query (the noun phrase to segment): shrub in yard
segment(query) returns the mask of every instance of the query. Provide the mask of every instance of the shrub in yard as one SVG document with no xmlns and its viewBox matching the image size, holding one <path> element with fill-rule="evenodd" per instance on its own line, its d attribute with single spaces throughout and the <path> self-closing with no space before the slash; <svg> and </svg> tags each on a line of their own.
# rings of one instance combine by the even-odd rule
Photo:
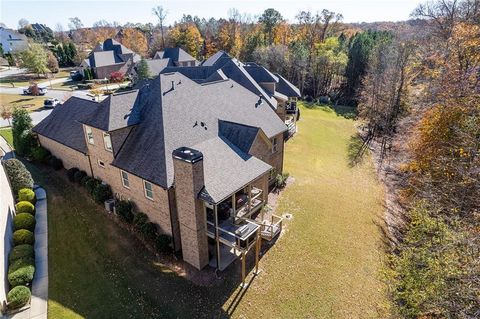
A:
<svg viewBox="0 0 480 319">
<path fill-rule="evenodd" d="M 110 82 L 115 83 L 120 83 L 124 81 L 124 75 L 120 72 L 112 72 L 110 76 Z"/>
<path fill-rule="evenodd" d="M 13 220 L 14 230 L 25 229 L 29 230 L 33 232 L 35 227 L 36 221 L 34 216 L 28 213 L 20 213 L 15 216 Z"/>
<path fill-rule="evenodd" d="M 20 189 L 18 193 L 18 200 L 21 201 L 27 201 L 35 205 L 36 201 L 36 197 L 34 192 L 32 189 L 26 188 L 22 188 L 24 189 Z"/>
<path fill-rule="evenodd" d="M 93 193 L 96 187 L 101 184 L 101 181 L 98 179 L 91 178 L 91 179 L 86 181 L 85 186 L 88 192 L 93 196 Z"/>
<path fill-rule="evenodd" d="M 133 219 L 133 224 L 134 224 L 136 229 L 140 231 L 141 231 L 142 227 L 148 222 L 148 216 L 144 213 L 140 212 L 136 214 L 135 215 Z"/>
<path fill-rule="evenodd" d="M 24 286 L 16 286 L 9 291 L 7 295 L 7 306 L 9 310 L 17 309 L 22 307 L 26 305 L 30 299 L 31 295 L 30 289 L 28 287 Z"/>
<path fill-rule="evenodd" d="M 96 185 L 93 191 L 93 197 L 96 202 L 101 203 L 102 203 L 108 199 L 112 198 L 112 193 L 111 189 L 109 185 L 103 184 L 102 185 L 101 183 Z"/>
<path fill-rule="evenodd" d="M 158 235 L 155 241 L 155 247 L 157 250 L 158 251 L 162 253 L 166 253 L 171 251 L 170 242 L 171 244 L 171 238 L 169 235 L 163 234 L 159 234 L 161 235 Z"/>
<path fill-rule="evenodd" d="M 11 286 L 13 287 L 21 285 L 26 285 L 30 283 L 33 279 L 33 278 L 35 271 L 35 267 L 32 265 L 27 265 L 22 267 L 21 267 L 16 270 L 11 272 L 9 270 L 8 275 L 8 280 Z"/>
<path fill-rule="evenodd" d="M 49 158 L 51 155 L 50 151 L 41 146 L 38 146 L 32 149 L 32 155 L 35 161 L 41 162 L 42 163 L 46 163 Z"/>
<path fill-rule="evenodd" d="M 10 273 L 14 272 L 19 269 L 29 265 L 34 266 L 35 266 L 35 259 L 32 257 L 21 257 L 23 258 L 19 258 L 8 265 L 8 273 Z"/>
<path fill-rule="evenodd" d="M 4 161 L 4 165 L 6 173 L 8 177 L 14 193 L 18 193 L 20 189 L 27 188 L 33 188 L 33 184 L 34 182 L 32 177 L 30 173 L 26 168 L 23 163 L 16 159 L 9 159 Z"/>
<path fill-rule="evenodd" d="M 74 175 L 74 180 L 77 184 L 81 184 L 82 179 L 86 176 L 88 175 L 83 171 L 77 171 Z"/>
<path fill-rule="evenodd" d="M 17 260 L 24 258 L 34 258 L 34 249 L 33 245 L 23 244 L 21 245 L 15 246 L 10 253 L 9 258 L 9 263 L 11 264 Z"/>
<path fill-rule="evenodd" d="M 151 240 L 155 240 L 155 239 L 157 235 L 157 225 L 151 222 L 147 222 L 141 227 L 141 231 L 145 238 Z"/>
<path fill-rule="evenodd" d="M 34 215 L 35 211 L 35 208 L 33 204 L 27 201 L 20 201 L 15 205 L 17 216 L 18 214 L 27 213 L 33 215 Z"/>
<path fill-rule="evenodd" d="M 285 187 L 286 185 L 287 180 L 289 176 L 289 173 L 281 173 L 283 174 L 278 174 L 276 177 L 275 183 L 276 187 L 281 188 Z"/>
<path fill-rule="evenodd" d="M 61 160 L 61 159 L 58 158 L 54 156 L 52 156 L 49 161 L 49 163 L 55 171 L 56 170 L 61 170 L 59 169 L 63 168 L 63 164 Z"/>
<path fill-rule="evenodd" d="M 87 175 L 86 175 L 81 179 L 80 183 L 82 186 L 86 186 L 86 182 L 92 178 Z"/>
<path fill-rule="evenodd" d="M 15 246 L 26 244 L 33 245 L 34 243 L 34 235 L 31 231 L 24 229 L 19 229 L 13 233 L 13 241 Z"/>
<path fill-rule="evenodd" d="M 133 221 L 134 216 L 132 212 L 132 203 L 128 201 L 124 200 L 122 200 L 116 203 L 116 213 L 119 215 L 121 219 L 129 223 L 132 223 Z"/>
<path fill-rule="evenodd" d="M 27 110 L 20 107 L 16 107 L 12 114 L 12 128 L 13 144 L 16 153 L 22 156 L 29 156 L 32 150 L 36 145 L 36 140 L 35 140 L 31 131 L 32 127 L 33 127 L 31 118 Z"/>
<path fill-rule="evenodd" d="M 67 177 L 70 182 L 74 182 L 74 179 L 75 173 L 79 171 L 79 169 L 75 167 L 73 167 L 67 170 Z"/>
</svg>

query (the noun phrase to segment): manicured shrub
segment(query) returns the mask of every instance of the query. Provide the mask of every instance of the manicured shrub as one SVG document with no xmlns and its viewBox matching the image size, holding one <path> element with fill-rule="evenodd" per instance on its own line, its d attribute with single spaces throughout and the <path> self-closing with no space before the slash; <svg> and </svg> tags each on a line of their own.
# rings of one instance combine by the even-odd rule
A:
<svg viewBox="0 0 480 319">
<path fill-rule="evenodd" d="M 27 156 L 31 155 L 31 150 L 38 144 L 34 137 L 31 131 L 32 127 L 33 127 L 32 122 L 30 115 L 26 109 L 19 107 L 15 107 L 12 113 L 12 127 L 13 145 L 17 154 L 23 156 Z"/>
<path fill-rule="evenodd" d="M 28 287 L 24 286 L 16 286 L 9 291 L 7 295 L 7 306 L 9 310 L 12 310 L 20 308 L 24 306 L 29 302 L 31 295 L 30 289 Z"/>
<path fill-rule="evenodd" d="M 35 208 L 33 204 L 27 201 L 19 201 L 15 206 L 17 215 L 18 214 L 27 213 L 33 215 L 35 214 Z"/>
<path fill-rule="evenodd" d="M 169 235 L 163 234 L 159 234 L 155 240 L 155 247 L 157 250 L 158 251 L 162 253 L 166 253 L 171 251 L 170 242 L 171 244 L 171 238 Z"/>
<path fill-rule="evenodd" d="M 20 189 L 18 193 L 18 200 L 21 201 L 27 201 L 35 205 L 36 202 L 36 198 L 35 193 L 32 189 L 26 188 L 22 188 L 24 189 Z"/>
<path fill-rule="evenodd" d="M 93 196 L 93 193 L 97 185 L 101 184 L 101 180 L 92 178 L 89 180 L 86 181 L 85 186 L 88 192 Z"/>
<path fill-rule="evenodd" d="M 14 245 L 16 246 L 24 244 L 34 245 L 34 235 L 31 231 L 24 229 L 19 229 L 13 233 L 13 237 Z"/>
<path fill-rule="evenodd" d="M 51 155 L 50 151 L 41 146 L 38 146 L 32 149 L 32 156 L 36 162 L 46 163 L 49 158 Z"/>
<path fill-rule="evenodd" d="M 23 244 L 24 245 L 19 245 L 14 247 L 10 253 L 9 258 L 9 263 L 11 264 L 17 260 L 19 259 L 26 258 L 34 258 L 34 249 L 33 245 Z"/>
<path fill-rule="evenodd" d="M 147 222 L 141 227 L 141 231 L 145 238 L 151 240 L 155 240 L 155 239 L 157 235 L 157 225 L 151 222 Z"/>
<path fill-rule="evenodd" d="M 86 182 L 92 178 L 87 175 L 86 175 L 81 179 L 80 183 L 82 186 L 86 186 Z"/>
<path fill-rule="evenodd" d="M 77 184 L 81 184 L 82 179 L 86 176 L 88 175 L 83 171 L 79 171 L 74 174 L 74 180 Z"/>
<path fill-rule="evenodd" d="M 139 212 L 140 213 L 136 213 L 133 219 L 133 224 L 134 224 L 136 229 L 140 231 L 141 231 L 142 228 L 144 224 L 148 222 L 148 217 L 145 213 Z"/>
<path fill-rule="evenodd" d="M 20 258 L 17 258 L 19 259 L 13 261 L 8 267 L 8 273 L 11 273 L 19 269 L 30 265 L 35 266 L 35 259 L 32 257 L 24 257 Z"/>
<path fill-rule="evenodd" d="M 275 184 L 278 188 L 282 188 L 286 186 L 286 183 L 288 179 L 289 175 L 289 173 L 281 173 L 283 174 L 278 174 L 276 177 Z"/>
<path fill-rule="evenodd" d="M 61 159 L 58 158 L 54 156 L 52 156 L 49 160 L 49 164 L 51 165 L 54 170 L 61 170 L 59 169 L 63 168 L 63 164 L 61 160 Z"/>
<path fill-rule="evenodd" d="M 76 173 L 80 170 L 79 169 L 75 167 L 73 167 L 67 170 L 67 177 L 70 182 L 74 182 L 74 178 L 75 174 Z"/>
<path fill-rule="evenodd" d="M 29 230 L 33 232 L 35 228 L 36 221 L 34 216 L 30 214 L 26 213 L 20 213 L 15 216 L 13 220 L 14 230 L 25 229 Z"/>
<path fill-rule="evenodd" d="M 26 168 L 23 163 L 16 159 L 9 159 L 4 161 L 4 165 L 6 173 L 8 177 L 14 193 L 18 193 L 20 189 L 27 188 L 33 188 L 33 184 L 34 182 L 32 177 L 30 173 Z"/>
<path fill-rule="evenodd" d="M 8 280 L 11 286 L 13 287 L 21 285 L 28 285 L 33 279 L 33 278 L 35 271 L 35 267 L 32 265 L 28 265 L 21 267 L 14 271 L 8 273 Z"/>
<path fill-rule="evenodd" d="M 109 185 L 103 184 L 102 185 L 101 183 L 96 185 L 93 191 L 93 197 L 96 202 L 101 203 L 102 203 L 108 199 L 112 198 L 112 193 L 111 189 Z"/>
<path fill-rule="evenodd" d="M 132 212 L 132 206 L 131 202 L 123 200 L 120 201 L 116 203 L 116 212 L 120 217 L 120 218 L 126 222 L 130 223 L 134 222 L 133 221 L 134 216 Z"/>
</svg>

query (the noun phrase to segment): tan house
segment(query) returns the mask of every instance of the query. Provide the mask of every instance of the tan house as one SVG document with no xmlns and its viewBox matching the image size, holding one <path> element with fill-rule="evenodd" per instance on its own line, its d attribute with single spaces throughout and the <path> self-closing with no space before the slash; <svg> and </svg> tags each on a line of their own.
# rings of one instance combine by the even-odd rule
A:
<svg viewBox="0 0 480 319">
<path fill-rule="evenodd" d="M 222 270 L 237 257 L 244 257 L 250 250 L 259 248 L 261 237 L 269 241 L 281 231 L 281 219 L 271 215 L 266 221 L 261 209 L 268 199 L 269 183 L 283 168 L 284 141 L 288 128 L 262 96 L 257 95 L 231 79 L 213 79 L 198 83 L 178 72 L 161 74 L 135 90 L 112 95 L 100 103 L 71 97 L 34 128 L 41 144 L 62 160 L 65 168 L 77 167 L 109 184 L 117 198 L 128 199 L 134 203 L 136 211 L 145 212 L 153 222 L 158 223 L 159 231 L 172 236 L 174 249 L 181 252 L 185 261 L 199 270 L 208 265 Z"/>
</svg>

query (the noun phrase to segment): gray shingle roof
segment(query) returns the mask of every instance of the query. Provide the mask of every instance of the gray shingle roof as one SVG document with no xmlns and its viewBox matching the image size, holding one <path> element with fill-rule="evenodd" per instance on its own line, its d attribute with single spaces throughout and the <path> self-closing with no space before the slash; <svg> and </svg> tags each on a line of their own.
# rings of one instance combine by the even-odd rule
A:
<svg viewBox="0 0 480 319">
<path fill-rule="evenodd" d="M 173 165 L 171 155 L 174 149 L 184 146 L 190 147 L 217 136 L 221 135 L 219 131 L 219 120 L 238 123 L 262 129 L 267 136 L 271 137 L 285 131 L 286 127 L 271 108 L 265 103 L 258 105 L 258 97 L 231 80 L 200 85 L 179 73 L 165 74 L 149 82 L 148 87 L 144 85 L 145 97 L 135 107 L 141 109 L 141 123 L 133 129 L 123 147 L 112 164 L 166 188 L 170 187 L 173 182 Z M 218 169 L 228 170 L 228 167 L 219 167 Z M 172 91 L 172 80 L 175 86 Z M 210 161 L 207 157 L 203 161 Z"/>
<path fill-rule="evenodd" d="M 64 145 L 86 154 L 87 148 L 82 124 L 80 122 L 94 115 L 99 107 L 99 103 L 75 97 L 71 97 L 61 105 L 56 108 L 43 120 L 33 128 L 33 131 L 39 134 L 54 140 Z"/>
<path fill-rule="evenodd" d="M 170 58 L 166 58 L 162 59 L 158 59 L 146 60 L 147 66 L 148 64 L 149 72 L 150 76 L 154 77 L 156 76 L 167 67 L 169 66 L 173 66 L 173 65 Z"/>
<path fill-rule="evenodd" d="M 286 96 L 291 97 L 301 97 L 301 93 L 299 89 L 294 85 L 279 74 L 277 72 L 276 76 L 278 77 L 279 81 L 276 86 L 276 90 Z"/>
<path fill-rule="evenodd" d="M 209 57 L 209 58 L 202 62 L 201 66 L 212 66 L 219 62 L 220 59 L 223 58 L 230 58 L 230 57 L 226 52 L 222 51 L 218 51 L 213 55 Z"/>
<path fill-rule="evenodd" d="M 194 145 L 191 148 L 201 151 L 204 157 L 204 161 L 203 165 L 205 186 L 199 195 L 199 197 L 212 203 L 218 203 L 233 193 L 270 170 L 271 166 L 253 156 L 246 154 L 225 138 L 219 137 L 215 137 Z"/>
<path fill-rule="evenodd" d="M 124 63 L 130 59 L 137 63 L 140 59 L 140 56 L 131 50 L 127 48 L 118 42 L 112 39 L 106 39 L 102 44 L 98 44 L 89 55 L 87 59 L 89 66 L 94 67 L 102 67 L 116 64 L 120 63 Z"/>
<path fill-rule="evenodd" d="M 195 58 L 182 49 L 177 47 L 173 48 L 166 48 L 162 51 L 160 51 L 155 54 L 155 58 L 158 59 L 170 58 L 172 61 L 179 62 L 185 62 L 194 61 L 198 62 Z"/>
<path fill-rule="evenodd" d="M 219 120 L 219 134 L 227 139 L 231 142 L 243 152 L 248 153 L 256 137 L 259 132 L 259 128 L 221 120 Z"/>
<path fill-rule="evenodd" d="M 140 122 L 139 114 L 133 111 L 138 98 L 138 90 L 124 92 L 113 94 L 108 97 L 99 104 L 97 112 L 82 122 L 87 125 L 106 131 L 112 131 L 129 126 L 135 125 Z"/>
<path fill-rule="evenodd" d="M 244 66 L 244 67 L 249 74 L 255 79 L 255 81 L 259 83 L 264 82 L 275 82 L 275 83 L 279 81 L 279 78 L 275 75 L 266 69 L 265 67 L 256 65 L 255 63 L 250 63 Z"/>
</svg>

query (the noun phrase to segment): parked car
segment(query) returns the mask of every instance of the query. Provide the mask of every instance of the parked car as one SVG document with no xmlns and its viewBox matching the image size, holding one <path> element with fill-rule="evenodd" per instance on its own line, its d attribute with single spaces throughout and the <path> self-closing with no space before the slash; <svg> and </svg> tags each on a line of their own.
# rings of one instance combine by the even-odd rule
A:
<svg viewBox="0 0 480 319">
<path fill-rule="evenodd" d="M 26 95 L 32 95 L 33 89 L 34 91 L 34 86 L 31 86 L 23 90 L 23 94 Z M 38 87 L 38 95 L 44 95 L 48 92 L 47 88 L 42 88 Z"/>
<path fill-rule="evenodd" d="M 49 98 L 44 100 L 44 108 L 54 108 L 61 102 L 58 99 L 54 98 Z"/>
</svg>

